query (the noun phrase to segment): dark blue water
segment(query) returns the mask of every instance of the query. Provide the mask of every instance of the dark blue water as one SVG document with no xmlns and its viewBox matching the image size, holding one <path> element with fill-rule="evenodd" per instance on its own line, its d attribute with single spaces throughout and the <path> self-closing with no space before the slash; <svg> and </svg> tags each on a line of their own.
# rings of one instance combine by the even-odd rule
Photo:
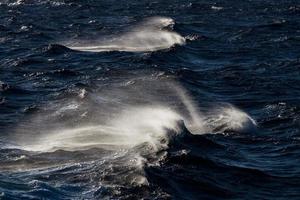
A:
<svg viewBox="0 0 300 200">
<path fill-rule="evenodd" d="M 51 0 L 0 0 L 0 199 L 300 199 L 300 10 L 300 2 L 295 0 L 249 0 L 245 1 L 191 0 L 139 1 Z"/>
</svg>

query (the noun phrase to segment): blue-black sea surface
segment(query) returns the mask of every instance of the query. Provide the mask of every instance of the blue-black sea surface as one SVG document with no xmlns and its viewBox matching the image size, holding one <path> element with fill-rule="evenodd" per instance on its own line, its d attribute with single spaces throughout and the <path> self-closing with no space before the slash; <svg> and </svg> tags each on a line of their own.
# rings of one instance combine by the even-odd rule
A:
<svg viewBox="0 0 300 200">
<path fill-rule="evenodd" d="M 228 1 L 214 0 L 162 0 L 154 1 L 138 0 L 0 0 L 0 199 L 273 199 L 300 199 L 300 2 L 296 0 L 232 0 Z"/>
</svg>

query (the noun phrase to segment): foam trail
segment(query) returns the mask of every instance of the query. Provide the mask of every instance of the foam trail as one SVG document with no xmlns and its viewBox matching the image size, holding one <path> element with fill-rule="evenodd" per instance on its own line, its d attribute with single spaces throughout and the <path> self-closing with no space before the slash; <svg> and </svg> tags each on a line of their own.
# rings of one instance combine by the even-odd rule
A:
<svg viewBox="0 0 300 200">
<path fill-rule="evenodd" d="M 145 20 L 137 26 L 133 28 L 129 31 L 121 35 L 116 36 L 109 40 L 93 42 L 92 45 L 85 45 L 90 43 L 88 41 L 80 42 L 86 44 L 84 45 L 66 45 L 70 48 L 74 50 L 93 52 L 114 51 L 140 52 L 156 51 L 169 48 L 177 44 L 181 45 L 185 44 L 185 38 L 175 32 L 171 30 L 172 27 L 175 23 L 173 19 L 165 17 L 153 17 Z M 167 30 L 168 27 L 170 30 Z"/>
</svg>

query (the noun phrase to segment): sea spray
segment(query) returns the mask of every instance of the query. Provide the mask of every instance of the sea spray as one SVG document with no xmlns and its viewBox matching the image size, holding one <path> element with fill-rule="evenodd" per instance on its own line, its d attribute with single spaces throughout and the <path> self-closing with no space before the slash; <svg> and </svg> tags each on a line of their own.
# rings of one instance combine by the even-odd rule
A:
<svg viewBox="0 0 300 200">
<path fill-rule="evenodd" d="M 75 42 L 65 45 L 74 50 L 95 52 L 112 51 L 142 52 L 156 51 L 158 50 L 167 49 L 175 45 L 181 45 L 185 44 L 185 38 L 180 35 L 172 30 L 172 28 L 175 23 L 173 19 L 165 17 L 153 17 L 144 20 L 124 33 L 120 35 L 115 35 L 111 38 L 101 39 L 92 42 L 90 41 L 78 41 L 74 44 Z"/>
<path fill-rule="evenodd" d="M 145 75 L 146 76 L 132 77 L 122 81 L 126 82 L 130 81 L 133 84 L 126 84 L 120 83 L 113 86 L 104 88 L 85 95 L 87 97 L 78 99 L 68 98 L 62 101 L 58 101 L 45 107 L 46 112 L 39 114 L 31 119 L 31 123 L 27 124 L 27 134 L 23 134 L 23 129 L 17 129 L 14 140 L 27 150 L 34 151 L 54 151 L 59 149 L 68 150 L 79 150 L 93 148 L 104 148 L 112 150 L 121 149 L 128 149 L 141 144 L 147 143 L 152 147 L 152 151 L 155 152 L 161 149 L 167 148 L 169 137 L 173 137 L 167 133 L 171 131 L 173 135 L 180 134 L 181 130 L 178 126 L 178 121 L 183 121 L 187 128 L 194 134 L 217 133 L 221 133 L 225 131 L 246 131 L 255 126 L 255 121 L 247 114 L 229 104 L 222 107 L 217 106 L 205 113 L 201 113 L 198 105 L 181 85 L 171 78 L 162 78 Z"/>
</svg>

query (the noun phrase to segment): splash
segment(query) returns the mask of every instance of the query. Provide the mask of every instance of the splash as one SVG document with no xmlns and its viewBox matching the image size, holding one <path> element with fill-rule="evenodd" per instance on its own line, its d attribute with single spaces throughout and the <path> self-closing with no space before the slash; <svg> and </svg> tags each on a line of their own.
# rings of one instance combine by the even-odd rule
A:
<svg viewBox="0 0 300 200">
<path fill-rule="evenodd" d="M 88 41 L 80 42 L 81 44 L 84 43 L 85 45 L 66 45 L 70 48 L 74 50 L 94 52 L 113 51 L 141 52 L 157 51 L 158 50 L 167 49 L 175 45 L 181 45 L 185 44 L 185 38 L 180 35 L 172 30 L 172 28 L 175 23 L 173 19 L 165 17 L 153 17 L 143 21 L 143 22 L 138 25 L 134 27 L 129 31 L 123 34 L 116 36 L 109 40 L 98 40 L 97 42 L 93 42 L 93 45 L 86 45 L 86 44 L 90 43 Z"/>
</svg>

